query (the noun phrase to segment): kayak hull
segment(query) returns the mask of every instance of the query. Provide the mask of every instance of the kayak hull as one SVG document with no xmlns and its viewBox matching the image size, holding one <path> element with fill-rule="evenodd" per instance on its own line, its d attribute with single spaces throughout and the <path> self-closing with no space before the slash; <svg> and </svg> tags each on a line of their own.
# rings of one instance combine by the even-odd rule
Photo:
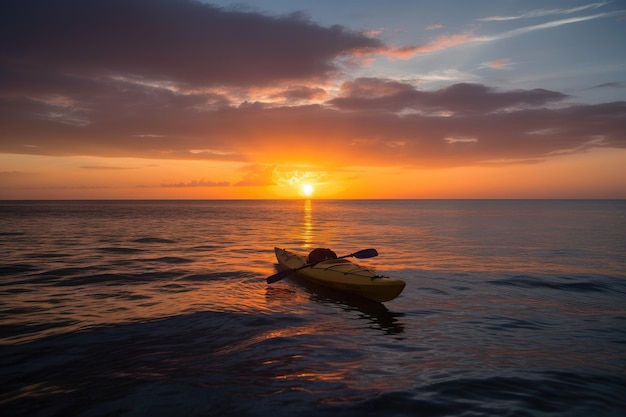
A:
<svg viewBox="0 0 626 417">
<path fill-rule="evenodd" d="M 389 301 L 397 297 L 405 287 L 406 283 L 402 280 L 379 275 L 372 271 L 344 259 L 331 259 L 297 270 L 298 274 L 317 284 L 337 290 L 358 295 L 377 302 Z M 300 268 L 307 264 L 306 258 L 295 253 L 281 248 L 275 248 L 276 259 L 283 268 L 290 269 Z"/>
</svg>

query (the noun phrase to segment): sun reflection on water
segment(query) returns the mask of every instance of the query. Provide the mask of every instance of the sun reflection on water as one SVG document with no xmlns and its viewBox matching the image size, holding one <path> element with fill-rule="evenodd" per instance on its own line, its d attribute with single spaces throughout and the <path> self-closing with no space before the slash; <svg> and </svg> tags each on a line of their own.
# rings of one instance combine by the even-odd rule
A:
<svg viewBox="0 0 626 417">
<path fill-rule="evenodd" d="M 311 199 L 307 199 L 304 201 L 303 224 L 302 239 L 304 243 L 303 247 L 308 248 L 312 247 L 314 234 L 313 232 L 313 228 L 312 203 Z"/>
</svg>

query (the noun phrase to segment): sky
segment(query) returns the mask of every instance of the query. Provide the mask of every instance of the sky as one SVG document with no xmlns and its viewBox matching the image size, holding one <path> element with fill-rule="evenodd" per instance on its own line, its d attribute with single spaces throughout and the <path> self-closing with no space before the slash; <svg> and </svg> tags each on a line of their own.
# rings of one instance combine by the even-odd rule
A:
<svg viewBox="0 0 626 417">
<path fill-rule="evenodd" d="M 310 197 L 339 199 L 420 198 L 626 198 L 626 3 L 622 1 L 465 0 L 257 0 L 253 1 L 129 0 L 3 0 L 0 4 L 0 199 L 273 199 Z"/>
</svg>

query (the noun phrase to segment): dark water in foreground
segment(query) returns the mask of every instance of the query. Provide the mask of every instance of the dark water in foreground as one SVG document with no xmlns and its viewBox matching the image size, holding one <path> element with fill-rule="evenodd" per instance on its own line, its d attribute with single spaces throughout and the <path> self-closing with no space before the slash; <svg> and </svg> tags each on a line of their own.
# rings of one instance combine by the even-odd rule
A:
<svg viewBox="0 0 626 417">
<path fill-rule="evenodd" d="M 0 205 L 0 416 L 17 416 L 609 416 L 626 416 L 626 201 L 348 201 L 4 202 Z M 373 246 L 381 256 L 359 262 L 408 283 L 401 297 L 383 304 L 344 297 L 290 278 L 268 286 L 264 278 L 275 272 L 274 245 L 305 252 L 316 246 L 331 247 L 340 255 Z"/>
</svg>

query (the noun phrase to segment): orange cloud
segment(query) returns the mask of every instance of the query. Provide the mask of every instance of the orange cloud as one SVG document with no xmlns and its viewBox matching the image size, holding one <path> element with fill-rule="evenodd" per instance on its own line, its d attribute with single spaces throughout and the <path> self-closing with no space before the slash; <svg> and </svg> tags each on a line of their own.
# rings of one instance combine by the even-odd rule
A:
<svg viewBox="0 0 626 417">
<path fill-rule="evenodd" d="M 244 178 L 233 185 L 235 186 L 262 186 L 275 185 L 274 178 L 275 165 L 270 166 L 254 165 L 250 165 L 240 169 L 245 172 Z"/>
<path fill-rule="evenodd" d="M 466 32 L 452 35 L 443 35 L 423 45 L 411 46 L 406 46 L 394 48 L 388 48 L 384 53 L 386 56 L 406 59 L 418 54 L 430 53 L 476 41 L 472 31 Z"/>
<path fill-rule="evenodd" d="M 110 92 L 106 100 L 93 102 L 87 95 L 76 94 L 76 103 L 88 109 L 89 124 L 80 126 L 62 123 L 54 119 L 40 119 L 29 115 L 47 111 L 40 102 L 12 98 L 0 115 L 1 134 L 0 151 L 13 154 L 82 155 L 160 159 L 203 160 L 295 164 L 345 164 L 347 155 L 350 164 L 436 166 L 454 166 L 481 163 L 490 160 L 544 158 L 572 149 L 582 150 L 591 147 L 626 147 L 623 134 L 626 129 L 626 102 L 568 106 L 566 94 L 542 89 L 502 91 L 478 84 L 458 84 L 432 91 L 421 90 L 410 84 L 377 78 L 363 78 L 344 83 L 338 96 L 318 105 L 267 106 L 262 103 L 250 103 L 237 106 L 199 107 L 203 97 L 199 94 L 176 97 L 171 92 L 137 85 L 129 96 L 128 88 Z M 271 173 L 251 172 L 240 184 L 272 184 Z M 477 141 L 462 148 L 445 138 L 469 138 Z"/>
<path fill-rule="evenodd" d="M 208 181 L 204 179 L 198 180 L 193 180 L 189 182 L 171 183 L 167 184 L 163 184 L 160 186 L 167 188 L 173 188 L 196 187 L 221 187 L 230 186 L 229 182 L 222 182 Z"/>
<path fill-rule="evenodd" d="M 511 60 L 508 58 L 503 58 L 499 59 L 483 63 L 483 66 L 489 68 L 499 70 L 504 70 L 511 69 Z"/>
</svg>

